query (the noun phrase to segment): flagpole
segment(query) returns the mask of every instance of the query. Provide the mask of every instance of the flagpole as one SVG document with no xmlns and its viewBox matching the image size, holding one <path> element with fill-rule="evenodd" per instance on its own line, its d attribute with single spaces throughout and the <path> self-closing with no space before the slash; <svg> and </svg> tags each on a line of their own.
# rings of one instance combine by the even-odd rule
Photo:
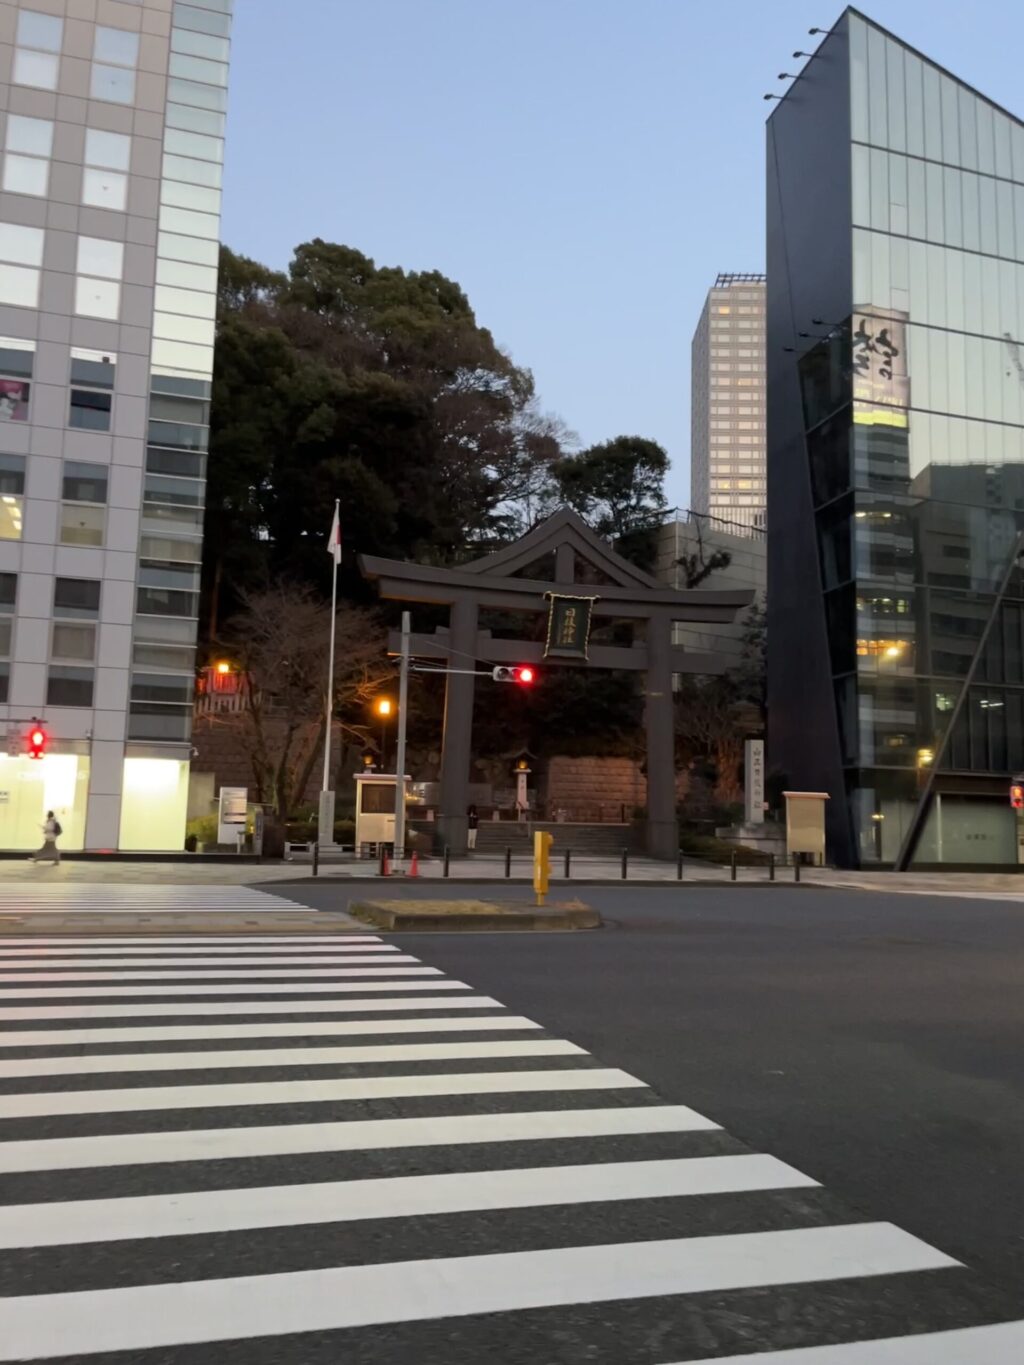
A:
<svg viewBox="0 0 1024 1365">
<path fill-rule="evenodd" d="M 326 793 L 329 789 L 334 678 L 336 615 L 338 571 L 340 556 L 332 546 L 333 571 L 332 578 L 332 594 L 330 632 L 330 648 L 328 664 L 328 678 L 326 700 L 326 724 L 322 791 Z M 335 501 L 335 518 L 331 529 L 340 525 L 340 500 Z M 329 842 L 333 842 L 333 830 Z"/>
</svg>

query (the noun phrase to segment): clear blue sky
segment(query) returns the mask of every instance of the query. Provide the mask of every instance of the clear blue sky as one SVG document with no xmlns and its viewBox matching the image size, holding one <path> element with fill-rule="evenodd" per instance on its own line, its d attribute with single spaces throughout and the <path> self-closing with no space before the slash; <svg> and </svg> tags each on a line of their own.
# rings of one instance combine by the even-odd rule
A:
<svg viewBox="0 0 1024 1365">
<path fill-rule="evenodd" d="M 464 286 L 479 319 L 519 363 L 532 368 L 544 408 L 560 414 L 585 444 L 632 432 L 662 441 L 673 460 L 670 499 L 685 507 L 689 488 L 689 346 L 706 290 L 719 271 L 763 270 L 764 92 L 783 89 L 776 73 L 794 70 L 792 51 L 809 48 L 808 27 L 830 25 L 842 8 L 833 0 L 311 0 L 238 0 L 234 27 L 223 239 L 234 249 L 281 268 L 295 245 L 316 236 L 352 245 L 381 263 L 442 271 Z M 890 0 L 860 6 L 872 17 L 1016 114 L 1023 114 L 1024 5 L 1015 0 Z"/>
</svg>

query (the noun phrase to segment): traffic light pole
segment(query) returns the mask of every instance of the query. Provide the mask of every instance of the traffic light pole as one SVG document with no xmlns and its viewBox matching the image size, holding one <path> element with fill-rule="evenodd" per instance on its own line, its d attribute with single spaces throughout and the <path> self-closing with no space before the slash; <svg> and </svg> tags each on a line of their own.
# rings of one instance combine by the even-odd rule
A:
<svg viewBox="0 0 1024 1365">
<path fill-rule="evenodd" d="M 405 778 L 408 682 L 410 659 L 411 618 L 408 611 L 402 612 L 399 697 L 397 735 L 394 852 L 396 869 L 405 855 L 406 805 L 406 789 Z"/>
</svg>

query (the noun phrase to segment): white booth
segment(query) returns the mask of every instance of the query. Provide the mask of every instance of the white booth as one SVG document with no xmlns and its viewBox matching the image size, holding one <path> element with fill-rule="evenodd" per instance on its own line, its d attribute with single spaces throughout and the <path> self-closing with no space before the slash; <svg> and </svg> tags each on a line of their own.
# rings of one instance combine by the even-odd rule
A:
<svg viewBox="0 0 1024 1365">
<path fill-rule="evenodd" d="M 394 844 L 395 830 L 396 775 L 377 773 L 356 773 L 355 777 L 356 791 L 355 816 L 355 844 L 357 852 L 367 845 Z M 407 794 L 411 778 L 406 776 L 404 785 Z"/>
</svg>

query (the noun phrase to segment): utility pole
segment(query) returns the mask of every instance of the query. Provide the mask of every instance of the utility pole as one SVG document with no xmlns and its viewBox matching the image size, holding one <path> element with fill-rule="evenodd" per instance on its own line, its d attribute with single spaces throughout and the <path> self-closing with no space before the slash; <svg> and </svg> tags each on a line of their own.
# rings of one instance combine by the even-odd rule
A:
<svg viewBox="0 0 1024 1365">
<path fill-rule="evenodd" d="M 396 867 L 405 856 L 406 804 L 405 776 L 408 691 L 408 680 L 410 663 L 411 619 L 409 611 L 403 611 L 401 631 L 400 678 L 398 713 L 396 765 L 394 852 Z"/>
</svg>

